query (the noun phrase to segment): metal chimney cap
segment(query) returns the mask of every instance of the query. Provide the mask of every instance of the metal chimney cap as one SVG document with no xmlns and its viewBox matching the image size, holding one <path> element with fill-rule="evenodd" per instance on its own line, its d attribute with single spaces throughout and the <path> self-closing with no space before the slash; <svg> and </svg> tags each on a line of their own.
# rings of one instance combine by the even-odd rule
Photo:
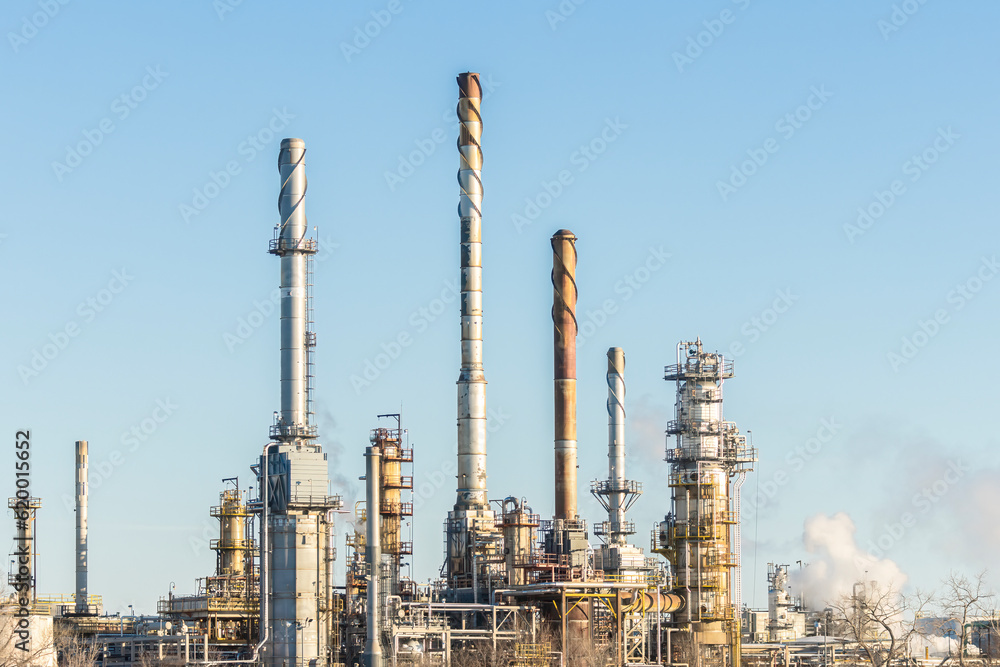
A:
<svg viewBox="0 0 1000 667">
<path fill-rule="evenodd" d="M 298 138 L 286 138 L 282 140 L 281 145 L 282 148 L 295 147 L 304 147 L 305 143 L 302 139 Z"/>
<path fill-rule="evenodd" d="M 479 73 L 475 72 L 466 72 L 458 75 L 457 80 L 460 90 L 461 97 L 478 98 L 482 98 L 482 92 L 481 85 L 479 81 Z"/>
<path fill-rule="evenodd" d="M 566 229 L 561 229 L 554 234 L 552 238 L 567 238 L 573 240 L 577 238 L 572 232 Z"/>
</svg>

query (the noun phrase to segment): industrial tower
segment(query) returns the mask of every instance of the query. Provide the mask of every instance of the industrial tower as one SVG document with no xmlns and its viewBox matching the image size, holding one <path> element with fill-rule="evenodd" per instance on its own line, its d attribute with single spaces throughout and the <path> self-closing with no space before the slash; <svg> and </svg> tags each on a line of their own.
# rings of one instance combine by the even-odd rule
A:
<svg viewBox="0 0 1000 667">
<path fill-rule="evenodd" d="M 672 464 L 668 483 L 672 491 L 672 510 L 660 527 L 659 550 L 671 563 L 675 579 L 675 591 L 683 592 L 686 602 L 683 610 L 674 616 L 674 625 L 688 636 L 691 653 L 687 659 L 696 667 L 740 667 L 739 579 L 740 553 L 739 516 L 739 488 L 756 457 L 736 425 L 723 419 L 723 382 L 734 375 L 734 363 L 717 352 L 705 352 L 698 338 L 695 342 L 680 342 L 677 348 L 677 363 L 665 367 L 665 379 L 676 383 L 675 419 L 668 423 L 666 433 L 675 437 L 675 447 L 667 449 L 667 460 Z"/>
</svg>

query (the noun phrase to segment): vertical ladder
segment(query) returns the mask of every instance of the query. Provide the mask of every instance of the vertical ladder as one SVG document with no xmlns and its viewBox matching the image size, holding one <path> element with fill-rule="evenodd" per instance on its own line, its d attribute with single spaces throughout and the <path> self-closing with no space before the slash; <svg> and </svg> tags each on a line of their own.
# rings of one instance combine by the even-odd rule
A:
<svg viewBox="0 0 1000 667">
<path fill-rule="evenodd" d="M 306 281 L 307 299 L 306 304 L 307 308 L 306 319 L 306 372 L 306 422 L 311 425 L 315 424 L 314 404 L 315 382 L 315 357 L 316 335 L 314 328 L 314 255 L 309 253 L 306 257 Z"/>
</svg>

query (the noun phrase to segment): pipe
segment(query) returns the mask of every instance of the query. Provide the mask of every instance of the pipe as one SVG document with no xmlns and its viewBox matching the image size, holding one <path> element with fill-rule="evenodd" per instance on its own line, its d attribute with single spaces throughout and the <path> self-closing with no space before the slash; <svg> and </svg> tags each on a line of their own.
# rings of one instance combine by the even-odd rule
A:
<svg viewBox="0 0 1000 667">
<path fill-rule="evenodd" d="M 607 352 L 608 363 L 607 372 L 608 395 L 607 406 L 609 418 L 609 482 L 611 487 L 608 499 L 609 524 L 612 541 L 616 544 L 624 544 L 625 496 L 625 413 L 624 406 L 625 388 L 624 377 L 625 357 L 622 347 L 611 347 Z"/>
<path fill-rule="evenodd" d="M 79 614 L 89 613 L 88 598 L 88 469 L 89 471 L 88 441 L 82 440 L 75 443 L 76 463 L 76 581 L 75 612 Z"/>
<path fill-rule="evenodd" d="M 569 230 L 559 230 L 551 239 L 553 254 L 553 267 L 551 277 L 553 288 L 552 316 L 554 328 L 554 395 L 555 417 L 554 449 L 555 457 L 555 519 L 575 520 L 577 516 L 577 449 L 576 414 L 576 337 L 578 330 L 575 313 L 577 300 L 577 288 L 575 277 L 577 255 L 575 245 L 576 238 Z"/>
<path fill-rule="evenodd" d="M 261 637 L 260 641 L 255 650 L 255 658 L 258 650 L 265 644 L 269 636 L 269 615 L 271 598 L 269 581 L 270 575 L 270 562 L 269 555 L 271 550 L 269 528 L 269 449 L 281 444 L 277 442 L 269 442 L 264 446 L 261 461 L 261 490 L 260 494 L 262 502 L 261 517 L 261 544 L 260 587 L 259 605 L 261 617 L 259 630 Z"/>
<path fill-rule="evenodd" d="M 368 446 L 366 450 L 366 490 L 367 494 L 366 511 L 366 560 L 368 568 L 367 601 L 367 635 L 364 653 L 364 667 L 382 667 L 383 659 L 380 640 L 381 616 L 379 588 L 380 580 L 381 547 L 380 520 L 380 449 L 376 446 Z"/>
<path fill-rule="evenodd" d="M 306 150 L 302 139 L 286 138 L 281 143 L 278 162 L 281 184 L 278 205 L 280 219 L 270 251 L 281 258 L 280 307 L 281 375 L 281 404 L 279 425 L 282 430 L 281 435 L 299 435 L 297 427 L 305 427 L 309 421 L 307 406 L 307 257 L 316 252 L 315 240 L 306 238 L 307 225 L 304 202 L 307 186 L 304 157 Z"/>
<path fill-rule="evenodd" d="M 461 228 L 461 366 L 458 389 L 457 499 L 455 509 L 488 509 L 486 485 L 486 408 L 485 393 L 486 383 L 483 363 L 481 206 L 483 195 L 481 175 L 483 157 L 480 142 L 483 127 L 480 109 L 482 94 L 478 73 L 466 72 L 457 77 L 460 92 L 457 113 L 460 124 L 458 143 L 460 162 L 458 177 L 460 192 L 458 211 Z"/>
<path fill-rule="evenodd" d="M 328 526 L 327 535 L 326 560 L 327 571 L 326 594 L 326 606 L 329 617 L 329 627 L 332 627 L 334 620 L 333 616 L 334 602 L 334 567 L 336 556 L 336 537 L 335 514 L 334 510 L 328 510 L 326 517 Z"/>
</svg>

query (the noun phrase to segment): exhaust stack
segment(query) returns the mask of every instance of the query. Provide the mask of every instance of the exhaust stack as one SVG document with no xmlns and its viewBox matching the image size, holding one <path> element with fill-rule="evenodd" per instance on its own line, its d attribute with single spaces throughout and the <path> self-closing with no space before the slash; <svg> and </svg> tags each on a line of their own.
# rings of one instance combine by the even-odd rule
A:
<svg viewBox="0 0 1000 667">
<path fill-rule="evenodd" d="M 608 499 L 609 525 L 613 544 L 623 544 L 626 529 L 625 522 L 625 503 L 627 490 L 625 476 L 624 420 L 625 416 L 624 403 L 625 389 L 624 376 L 625 356 L 622 348 L 610 348 L 607 353 L 608 363 L 607 375 L 608 393 L 607 405 L 609 416 L 609 489 Z"/>
<path fill-rule="evenodd" d="M 458 483 L 456 509 L 487 509 L 486 472 L 486 414 L 485 391 L 486 383 L 483 364 L 482 309 L 482 247 L 481 236 L 483 187 L 481 177 L 483 159 L 481 146 L 482 122 L 480 110 L 482 94 L 478 73 L 462 73 L 457 78 L 460 91 L 457 113 L 460 123 L 458 145 L 460 160 L 458 179 L 460 186 L 460 201 L 458 206 L 461 228 L 461 368 L 458 383 Z"/>
<path fill-rule="evenodd" d="M 383 657 L 380 634 L 382 629 L 381 612 L 382 614 L 380 589 L 382 553 L 380 520 L 381 512 L 380 482 L 381 478 L 381 452 L 379 446 L 369 446 L 366 450 L 366 563 L 368 571 L 367 594 L 367 634 L 363 658 L 365 667 L 383 667 Z"/>
<path fill-rule="evenodd" d="M 275 667 L 286 665 L 310 665 L 327 659 L 329 638 L 334 621 L 332 609 L 326 608 L 331 583 L 327 577 L 330 567 L 324 559 L 334 554 L 327 542 L 331 533 L 327 518 L 342 505 L 340 496 L 329 496 L 328 461 L 317 441 L 317 427 L 313 422 L 311 404 L 312 357 L 317 338 L 311 327 L 311 306 L 310 263 L 316 252 L 316 240 L 307 237 L 305 156 L 306 148 L 302 139 L 288 138 L 281 140 L 278 163 L 281 185 L 278 200 L 279 220 L 268 250 L 280 260 L 280 409 L 270 429 L 271 443 L 267 445 L 261 458 L 258 497 L 267 498 L 267 507 L 262 510 L 262 582 L 266 582 L 261 609 L 268 644 L 263 647 L 265 664 Z"/>
<path fill-rule="evenodd" d="M 76 441 L 75 445 L 76 461 L 76 579 L 75 614 L 89 614 L 88 597 L 88 473 L 89 466 L 88 455 L 88 441 Z"/>
<path fill-rule="evenodd" d="M 281 141 L 278 165 L 281 179 L 281 187 L 278 202 L 280 222 L 276 227 L 269 251 L 280 258 L 280 329 L 281 361 L 280 368 L 281 406 L 275 436 L 315 437 L 315 427 L 310 425 L 307 376 L 310 348 L 315 345 L 315 338 L 308 326 L 308 261 L 316 252 L 316 240 L 306 237 L 307 227 L 304 203 L 307 187 L 305 171 L 305 145 L 301 139 L 289 138 Z"/>
<path fill-rule="evenodd" d="M 642 492 L 640 483 L 625 479 L 625 384 L 624 380 L 625 356 L 622 348 L 612 347 L 607 350 L 608 420 L 608 480 L 592 482 L 591 492 L 608 512 L 608 520 L 594 526 L 594 532 L 605 541 L 594 557 L 595 568 L 614 574 L 627 574 L 636 576 L 646 569 L 644 551 L 628 543 L 628 536 L 635 533 L 634 523 L 626 520 L 626 513 Z"/>
<path fill-rule="evenodd" d="M 559 230 L 551 239 L 553 254 L 553 267 L 552 271 L 553 297 L 552 317 L 554 328 L 554 395 L 555 417 L 554 449 L 555 457 L 555 519 L 572 520 L 577 519 L 577 440 L 576 407 L 576 338 L 578 330 L 576 317 L 577 289 L 575 278 L 577 256 L 575 245 L 576 238 L 569 230 Z"/>
<path fill-rule="evenodd" d="M 461 368 L 457 386 L 457 498 L 446 524 L 447 574 L 453 591 L 463 590 L 466 601 L 478 602 L 479 590 L 489 579 L 483 577 L 494 560 L 495 553 L 487 557 L 487 551 L 495 548 L 495 539 L 483 539 L 481 535 L 496 533 L 494 514 L 489 505 L 486 486 L 486 382 L 483 364 L 482 285 L 482 205 L 483 191 L 481 176 L 483 159 L 481 146 L 482 120 L 480 112 L 482 94 L 478 73 L 468 72 L 458 75 L 459 97 L 457 112 L 459 123 L 458 149 L 460 156 L 458 178 L 460 189 L 458 212 L 460 220 L 461 263 L 460 268 L 461 298 Z"/>
</svg>

